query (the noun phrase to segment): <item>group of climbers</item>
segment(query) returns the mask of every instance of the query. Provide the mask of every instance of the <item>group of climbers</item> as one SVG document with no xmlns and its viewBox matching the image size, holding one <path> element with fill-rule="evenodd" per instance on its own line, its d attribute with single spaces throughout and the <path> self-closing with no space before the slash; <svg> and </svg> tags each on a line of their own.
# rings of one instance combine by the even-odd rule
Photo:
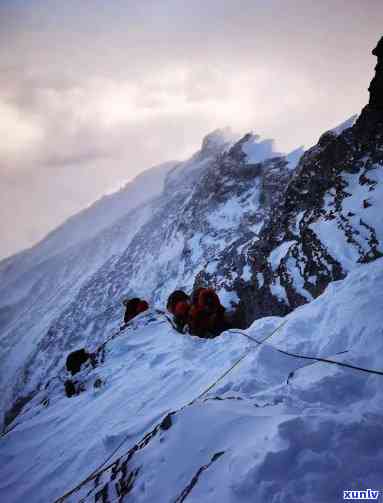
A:
<svg viewBox="0 0 383 503">
<path fill-rule="evenodd" d="M 189 332 L 193 335 L 208 338 L 214 337 L 230 327 L 230 325 L 225 314 L 225 309 L 222 305 L 216 292 L 210 288 L 197 288 L 190 297 L 183 291 L 177 290 L 170 295 L 168 299 L 167 306 L 168 311 L 173 315 L 176 328 L 182 333 L 187 326 Z"/>
<path fill-rule="evenodd" d="M 225 309 L 222 305 L 216 292 L 211 288 L 197 288 L 190 296 L 181 290 L 177 290 L 170 294 L 167 303 L 167 309 L 173 316 L 174 324 L 178 331 L 183 332 L 187 329 L 193 335 L 201 337 L 214 337 L 230 327 L 230 325 L 225 314 Z M 124 319 L 125 324 L 132 320 L 137 315 L 147 310 L 149 306 L 147 302 L 139 298 L 132 298 L 123 302 L 126 309 Z"/>
<path fill-rule="evenodd" d="M 197 288 L 190 296 L 181 290 L 174 291 L 169 297 L 167 303 L 167 309 L 173 316 L 174 327 L 181 333 L 189 332 L 190 334 L 205 338 L 210 338 L 215 337 L 225 330 L 231 328 L 230 324 L 225 313 L 225 309 L 222 305 L 216 292 L 211 288 Z M 66 368 L 72 377 L 80 371 L 83 364 L 90 363 L 93 368 L 97 365 L 97 353 L 90 353 L 83 349 L 79 349 L 69 354 L 66 361 Z M 124 325 L 120 327 L 120 331 L 124 329 L 126 324 L 140 314 L 148 310 L 150 305 L 145 301 L 139 298 L 133 298 L 122 301 L 125 308 Z M 76 382 L 68 378 L 65 382 L 65 391 L 68 397 L 77 394 Z"/>
<path fill-rule="evenodd" d="M 174 323 L 177 329 L 182 333 L 187 328 L 191 334 L 201 337 L 214 337 L 218 335 L 226 329 L 230 328 L 230 325 L 225 314 L 225 309 L 222 305 L 216 292 L 211 288 L 197 288 L 190 296 L 181 290 L 174 291 L 169 297 L 167 303 L 167 310 L 173 315 Z M 122 301 L 125 307 L 124 323 L 126 324 L 139 314 L 146 311 L 149 307 L 146 301 L 139 298 L 133 298 Z"/>
</svg>

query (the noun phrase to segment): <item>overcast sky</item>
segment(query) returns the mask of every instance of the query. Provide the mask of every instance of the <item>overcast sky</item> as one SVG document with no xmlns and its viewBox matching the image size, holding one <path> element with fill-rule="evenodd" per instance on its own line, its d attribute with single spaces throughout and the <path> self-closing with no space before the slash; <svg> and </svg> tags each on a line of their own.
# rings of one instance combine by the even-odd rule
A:
<svg viewBox="0 0 383 503">
<path fill-rule="evenodd" d="M 314 144 L 322 132 L 333 127 L 361 109 L 368 99 L 367 90 L 376 61 L 370 52 L 383 32 L 383 2 L 379 0 L 167 0 L 145 1 L 56 0 L 42 1 L 0 0 L 0 258 L 31 245 L 72 214 L 150 166 L 172 159 L 183 159 L 198 148 L 204 135 L 215 128 L 229 126 L 236 132 L 254 131 L 266 137 L 275 138 L 277 149 L 284 151 Z"/>
</svg>

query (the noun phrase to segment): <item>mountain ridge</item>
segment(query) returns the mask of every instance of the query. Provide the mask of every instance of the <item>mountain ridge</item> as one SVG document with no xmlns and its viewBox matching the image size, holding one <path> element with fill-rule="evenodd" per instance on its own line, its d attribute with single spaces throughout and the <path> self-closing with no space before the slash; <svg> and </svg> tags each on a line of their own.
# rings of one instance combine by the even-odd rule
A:
<svg viewBox="0 0 383 503">
<path fill-rule="evenodd" d="M 129 494 L 136 501 L 182 501 L 186 496 L 205 501 L 253 501 L 255 497 L 273 502 L 331 501 L 361 480 L 361 487 L 379 488 L 383 452 L 375 440 L 381 436 L 383 394 L 380 380 L 381 352 L 383 233 L 382 209 L 383 203 L 383 38 L 373 52 L 379 59 L 370 88 L 370 100 L 359 116 L 321 135 L 317 144 L 305 152 L 295 167 L 296 153 L 281 155 L 252 133 L 232 142 L 225 142 L 216 130 L 191 159 L 169 167 L 162 190 L 92 238 L 44 261 L 33 263 L 29 272 L 6 282 L 7 288 L 0 296 L 2 413 L 7 427 L 0 449 L 8 463 L 1 483 L 8 502 L 53 500 L 85 479 L 81 494 L 72 493 L 68 501 L 115 501 Z M 213 286 L 238 327 L 210 340 L 176 332 L 163 310 L 169 293 L 179 287 L 189 292 L 200 286 Z M 84 347 L 95 353 L 113 334 L 96 367 L 85 366 L 77 378 L 78 395 L 66 398 L 62 383 L 68 377 L 64 368 L 68 352 Z M 152 306 L 120 332 L 123 297 L 135 295 L 146 298 Z M 112 456 L 114 463 L 98 477 L 87 480 L 88 474 Z M 337 358 L 347 366 L 306 363 L 313 358 Z M 129 448 L 127 457 L 118 450 L 124 444 Z M 199 401 L 202 389 L 210 391 Z"/>
</svg>

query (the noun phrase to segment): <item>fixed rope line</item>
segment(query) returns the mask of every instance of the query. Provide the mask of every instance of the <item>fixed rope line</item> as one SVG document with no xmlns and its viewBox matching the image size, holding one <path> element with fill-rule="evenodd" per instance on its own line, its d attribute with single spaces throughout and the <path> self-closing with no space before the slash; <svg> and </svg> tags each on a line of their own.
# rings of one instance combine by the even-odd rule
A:
<svg viewBox="0 0 383 503">
<path fill-rule="evenodd" d="M 383 376 L 383 371 L 375 370 L 362 367 L 343 362 L 338 361 L 326 358 L 316 357 L 294 353 L 281 349 L 271 344 L 269 344 L 273 349 L 282 354 L 299 359 L 310 360 L 314 362 L 319 362 L 337 365 L 342 367 L 354 369 L 360 371 L 367 373 Z M 235 330 L 230 330 L 231 333 L 237 333 L 242 335 L 246 337 L 254 342 L 258 345 L 264 344 L 265 340 L 259 341 L 256 339 L 241 331 Z M 349 351 L 343 351 L 337 354 L 345 353 Z"/>
<path fill-rule="evenodd" d="M 127 435 L 107 458 L 87 477 L 74 488 L 66 493 L 55 501 L 55 503 L 62 503 L 68 497 L 74 493 L 88 482 L 107 470 L 116 462 L 114 461 L 105 466 L 106 464 L 122 446 L 128 439 L 131 435 Z M 329 359 L 298 354 L 283 350 L 270 344 L 271 347 L 280 353 L 295 358 L 309 360 L 316 363 L 320 362 L 332 364 L 361 371 L 372 374 L 383 375 L 382 371 L 365 368 Z M 192 401 L 187 405 L 191 405 L 203 397 L 246 358 L 253 348 L 249 348 L 236 362 L 220 376 Z M 231 330 L 228 332 L 241 334 L 259 346 L 264 344 L 268 340 L 284 326 L 288 321 L 287 319 L 261 341 L 259 341 L 253 337 L 239 330 Z M 135 450 L 137 444 L 129 449 L 125 455 Z M 151 433 L 147 433 L 144 437 L 138 444 L 141 444 Z M 292 376 L 295 371 L 290 374 L 288 379 Z M 178 409 L 181 410 L 186 407 L 186 405 Z M 167 321 L 170 322 L 169 318 L 165 315 Z M 347 352 L 343 350 L 340 354 Z"/>
<path fill-rule="evenodd" d="M 201 398 L 205 395 L 214 387 L 236 367 L 239 365 L 252 350 L 254 348 L 250 347 L 235 363 L 220 376 L 210 385 L 196 398 L 189 404 L 192 404 Z M 258 341 L 250 337 L 252 340 L 256 341 L 258 345 L 261 345 L 269 339 L 276 333 L 286 324 L 288 320 L 284 320 L 284 322 L 282 323 L 267 336 L 261 341 Z"/>
<path fill-rule="evenodd" d="M 286 384 L 289 384 L 291 379 L 293 378 L 295 373 L 303 369 L 321 362 L 313 361 L 311 361 L 311 362 L 301 366 L 294 370 L 290 372 L 286 381 Z M 350 352 L 348 351 L 350 350 L 345 350 L 334 354 L 334 356 L 336 356 Z"/>
<path fill-rule="evenodd" d="M 116 462 L 114 461 L 105 466 L 106 464 L 122 446 L 130 437 L 129 433 L 107 458 L 87 477 L 75 487 L 53 502 L 56 503 L 61 503 L 71 495 L 76 492 L 88 482 L 107 470 Z M 251 352 L 253 348 L 249 348 L 237 361 L 201 393 L 194 399 L 186 405 L 182 406 L 178 411 L 184 409 L 185 407 L 193 404 L 209 392 L 214 387 L 237 366 L 242 362 L 247 355 Z M 261 341 L 256 341 L 260 345 L 262 344 L 271 337 L 276 333 L 289 321 L 286 319 L 266 337 Z M 134 446 L 124 454 L 120 456 L 129 454 L 135 447 Z M 145 435 L 143 439 L 139 442 L 140 444 L 150 433 Z M 166 415 L 174 413 L 175 412 L 171 412 Z M 170 320 L 166 317 L 168 321 Z"/>
<path fill-rule="evenodd" d="M 97 352 L 101 349 L 105 347 L 107 343 L 114 339 L 116 337 L 122 332 L 129 328 L 131 321 L 135 320 L 134 319 L 133 317 L 133 319 L 128 321 L 128 322 L 123 325 L 119 327 L 119 330 L 106 339 L 97 350 Z M 159 324 L 163 323 L 167 320 L 161 320 L 156 323 Z M 165 316 L 168 320 L 169 322 L 169 319 Z"/>
</svg>

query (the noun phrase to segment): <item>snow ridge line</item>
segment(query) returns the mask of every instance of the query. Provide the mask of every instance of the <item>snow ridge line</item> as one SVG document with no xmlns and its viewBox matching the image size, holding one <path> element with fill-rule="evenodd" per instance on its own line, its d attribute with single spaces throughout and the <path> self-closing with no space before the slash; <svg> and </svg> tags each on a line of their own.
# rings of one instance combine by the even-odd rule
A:
<svg viewBox="0 0 383 503">
<path fill-rule="evenodd" d="M 176 411 L 172 411 L 167 414 L 162 421 L 158 424 L 137 443 L 125 453 L 119 457 L 132 455 L 136 451 L 146 446 L 151 437 L 155 434 L 167 418 L 176 413 L 181 411 L 185 408 L 192 405 L 206 394 L 237 366 L 241 363 L 248 354 L 252 351 L 253 347 L 250 347 L 240 358 L 215 381 L 210 385 L 199 395 L 190 402 L 180 408 Z M 54 501 L 54 503 L 61 503 L 74 493 L 76 492 L 87 483 L 92 480 L 100 474 L 112 467 L 117 460 L 110 463 L 105 467 L 105 465 L 128 439 L 130 435 L 127 435 L 111 454 L 85 479 L 72 489 Z M 271 338 L 276 333 L 289 321 L 286 319 L 261 341 L 257 341 L 258 345 L 262 345 L 267 340 Z"/>
</svg>

